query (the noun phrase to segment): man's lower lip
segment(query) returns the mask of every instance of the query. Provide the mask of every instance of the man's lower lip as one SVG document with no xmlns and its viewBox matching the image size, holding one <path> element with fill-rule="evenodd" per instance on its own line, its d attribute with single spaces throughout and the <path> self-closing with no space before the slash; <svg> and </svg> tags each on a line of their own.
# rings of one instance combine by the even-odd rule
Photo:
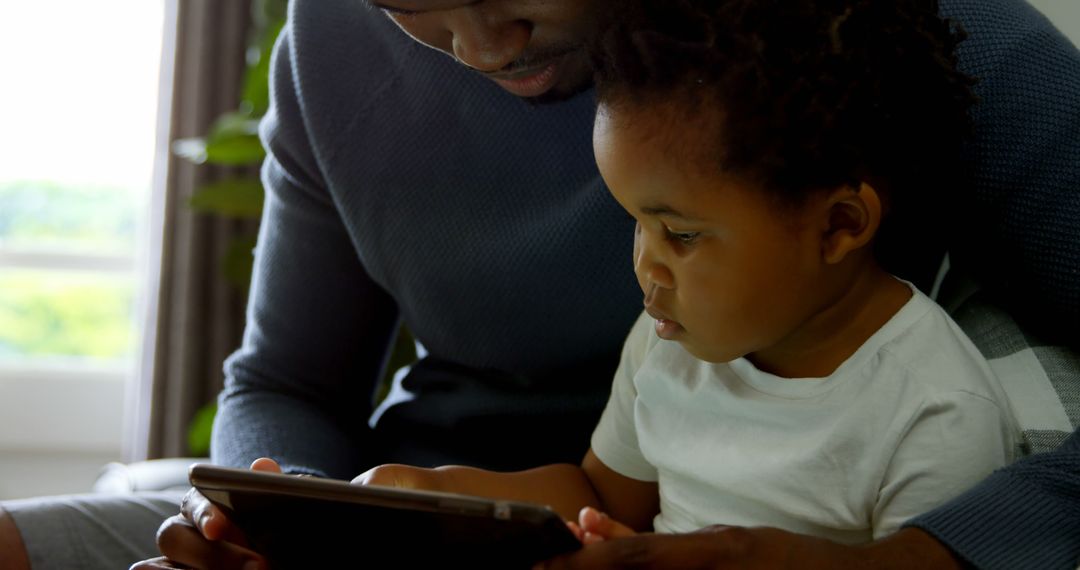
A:
<svg viewBox="0 0 1080 570">
<path fill-rule="evenodd" d="M 678 323 L 674 321 L 662 319 L 655 319 L 655 331 L 660 338 L 666 340 L 672 340 L 677 334 L 683 330 L 682 326 Z"/>
<path fill-rule="evenodd" d="M 557 71 L 559 67 L 557 63 L 552 63 L 533 74 L 517 79 L 493 79 L 493 81 L 509 92 L 519 97 L 537 97 L 549 91 L 556 84 L 558 77 Z"/>
</svg>

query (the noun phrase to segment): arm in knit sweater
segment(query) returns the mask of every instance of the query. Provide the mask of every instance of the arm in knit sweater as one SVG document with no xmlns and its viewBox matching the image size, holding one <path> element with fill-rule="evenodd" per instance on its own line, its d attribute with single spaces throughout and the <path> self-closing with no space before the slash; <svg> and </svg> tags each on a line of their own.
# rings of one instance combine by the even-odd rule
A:
<svg viewBox="0 0 1080 570">
<path fill-rule="evenodd" d="M 373 389 L 397 324 L 397 308 L 392 298 L 372 281 L 364 271 L 347 232 L 323 184 L 319 164 L 311 152 L 296 89 L 287 26 L 276 47 L 271 82 L 274 102 L 260 128 L 269 155 L 262 172 L 267 194 L 260 230 L 243 347 L 226 361 L 226 379 L 212 441 L 212 453 L 215 463 L 242 467 L 264 454 L 277 459 L 285 471 L 349 479 L 370 466 L 362 455 L 370 430 L 367 425 Z"/>
</svg>

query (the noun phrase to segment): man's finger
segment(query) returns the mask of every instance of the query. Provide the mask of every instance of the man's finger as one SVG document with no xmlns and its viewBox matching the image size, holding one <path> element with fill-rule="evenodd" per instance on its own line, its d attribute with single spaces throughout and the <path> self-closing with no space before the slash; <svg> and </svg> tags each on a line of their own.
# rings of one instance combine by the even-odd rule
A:
<svg viewBox="0 0 1080 570">
<path fill-rule="evenodd" d="M 648 550 L 644 534 L 628 539 L 618 539 L 591 544 L 573 553 L 549 560 L 536 566 L 537 569 L 548 570 L 569 570 L 633 568 L 650 568 L 647 554 Z"/>
<path fill-rule="evenodd" d="M 181 515 L 195 527 L 208 541 L 226 541 L 245 546 L 247 542 L 242 532 L 228 519 L 226 515 L 197 490 L 192 488 L 185 496 L 181 503 Z"/>
<path fill-rule="evenodd" d="M 192 488 L 187 493 L 181 503 L 181 515 L 193 524 L 203 536 L 210 540 L 221 540 L 221 531 L 224 530 L 216 519 L 224 519 L 218 509 L 196 489 Z"/>
<path fill-rule="evenodd" d="M 251 570 L 255 568 L 267 568 L 265 560 L 254 552 L 232 543 L 223 541 L 208 541 L 184 516 L 178 515 L 166 520 L 158 532 L 157 541 L 159 549 L 171 563 L 198 570 L 225 569 L 233 568 Z M 249 563 L 257 563 L 254 567 L 245 566 Z"/>
<path fill-rule="evenodd" d="M 679 568 L 688 570 L 728 568 L 724 565 L 731 560 L 728 542 L 720 537 L 703 534 L 638 534 L 633 536 L 592 543 L 573 553 L 555 558 L 537 566 L 545 570 L 628 569 L 660 569 Z"/>
</svg>

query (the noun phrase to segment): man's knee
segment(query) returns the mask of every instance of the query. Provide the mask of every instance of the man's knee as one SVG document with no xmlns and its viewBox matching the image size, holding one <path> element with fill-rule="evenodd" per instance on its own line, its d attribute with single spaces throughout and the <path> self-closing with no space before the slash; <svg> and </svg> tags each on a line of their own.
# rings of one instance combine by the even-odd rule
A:
<svg viewBox="0 0 1080 570">
<path fill-rule="evenodd" d="M 29 559 L 20 533 L 13 518 L 0 504 L 0 570 L 30 570 Z"/>
</svg>

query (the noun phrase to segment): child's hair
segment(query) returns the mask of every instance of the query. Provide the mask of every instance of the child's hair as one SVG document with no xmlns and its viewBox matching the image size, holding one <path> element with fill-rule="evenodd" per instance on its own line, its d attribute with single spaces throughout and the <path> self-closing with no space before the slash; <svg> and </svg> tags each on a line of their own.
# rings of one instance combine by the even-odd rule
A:
<svg viewBox="0 0 1080 570">
<path fill-rule="evenodd" d="M 955 48 L 964 34 L 937 16 L 937 0 L 620 0 L 611 11 L 618 14 L 592 48 L 599 102 L 609 106 L 670 102 L 684 109 L 687 125 L 707 125 L 706 137 L 692 137 L 695 142 L 707 141 L 702 158 L 712 158 L 724 172 L 750 179 L 796 204 L 807 191 L 870 182 L 907 199 L 955 167 L 956 152 L 969 128 L 968 109 L 974 100 L 970 87 L 975 81 L 956 70 Z"/>
</svg>

